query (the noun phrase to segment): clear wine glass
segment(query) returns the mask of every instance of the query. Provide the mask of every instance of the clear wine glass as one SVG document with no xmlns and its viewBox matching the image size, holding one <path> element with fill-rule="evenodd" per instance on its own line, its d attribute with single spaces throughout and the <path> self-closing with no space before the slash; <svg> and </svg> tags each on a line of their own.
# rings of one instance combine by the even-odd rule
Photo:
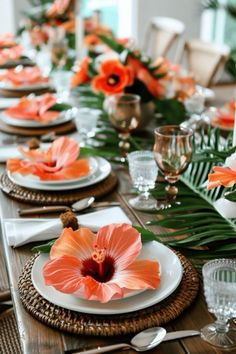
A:
<svg viewBox="0 0 236 354">
<path fill-rule="evenodd" d="M 191 129 L 187 129 L 177 125 L 167 125 L 155 129 L 155 142 L 153 150 L 154 151 L 154 155 L 157 165 L 164 175 L 165 180 L 169 183 L 165 189 L 167 193 L 169 199 L 174 200 L 178 192 L 178 188 L 174 185 L 179 179 L 181 175 L 187 168 L 191 160 L 192 156 L 192 148 L 191 141 L 192 131 Z"/>
<path fill-rule="evenodd" d="M 141 150 L 129 153 L 127 156 L 129 168 L 129 171 L 134 187 L 137 188 L 140 194 L 136 197 L 129 200 L 129 204 L 134 208 L 138 210 L 151 210 L 155 209 L 157 204 L 156 199 L 150 196 L 150 192 L 149 191 L 155 187 L 155 183 L 157 176 L 158 171 L 152 151 Z"/>
<path fill-rule="evenodd" d="M 119 144 L 120 149 L 127 152 L 130 146 L 128 140 L 130 133 L 136 129 L 140 125 L 141 119 L 140 96 L 132 94 L 118 94 L 109 97 L 108 102 L 108 113 L 109 119 L 114 127 L 119 133 L 119 137 L 121 140 Z"/>
<path fill-rule="evenodd" d="M 229 325 L 229 320 L 236 316 L 236 259 L 216 259 L 206 263 L 203 267 L 202 271 L 203 275 L 204 289 L 205 296 L 209 311 L 215 315 L 217 319 L 215 322 L 207 325 L 201 329 L 201 338 L 213 345 L 220 348 L 225 349 L 236 347 L 236 328 Z"/>
</svg>

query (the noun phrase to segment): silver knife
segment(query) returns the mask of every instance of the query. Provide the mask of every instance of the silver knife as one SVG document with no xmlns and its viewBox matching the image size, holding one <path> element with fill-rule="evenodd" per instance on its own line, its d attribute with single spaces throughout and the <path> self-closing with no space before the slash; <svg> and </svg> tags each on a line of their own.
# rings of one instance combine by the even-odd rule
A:
<svg viewBox="0 0 236 354">
<path fill-rule="evenodd" d="M 96 348 L 84 351 L 74 352 L 76 351 L 67 351 L 74 354 L 95 354 L 109 352 L 114 350 L 128 348 L 126 349 L 131 348 L 139 352 L 146 351 L 147 351 L 146 347 L 144 348 L 145 347 L 136 348 L 129 344 L 123 343 L 118 343 L 120 344 L 116 344 L 107 346 L 100 347 L 100 346 Z M 200 335 L 200 332 L 195 330 L 182 330 L 180 331 L 176 331 L 167 333 L 162 341 L 167 341 L 189 337 Z M 157 342 L 157 345 L 161 343 Z M 152 346 L 153 349 L 156 346 Z"/>
</svg>

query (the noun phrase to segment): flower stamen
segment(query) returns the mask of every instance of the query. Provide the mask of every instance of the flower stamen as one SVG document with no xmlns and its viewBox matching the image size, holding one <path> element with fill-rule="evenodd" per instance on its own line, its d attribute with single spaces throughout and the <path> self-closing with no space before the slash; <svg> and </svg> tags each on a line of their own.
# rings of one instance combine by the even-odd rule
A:
<svg viewBox="0 0 236 354">
<path fill-rule="evenodd" d="M 106 249 L 104 248 L 98 248 L 98 246 L 96 243 L 94 246 L 94 252 L 92 254 L 92 258 L 97 264 L 98 262 L 99 268 L 99 275 L 102 276 L 103 276 L 103 263 L 106 257 Z"/>
</svg>

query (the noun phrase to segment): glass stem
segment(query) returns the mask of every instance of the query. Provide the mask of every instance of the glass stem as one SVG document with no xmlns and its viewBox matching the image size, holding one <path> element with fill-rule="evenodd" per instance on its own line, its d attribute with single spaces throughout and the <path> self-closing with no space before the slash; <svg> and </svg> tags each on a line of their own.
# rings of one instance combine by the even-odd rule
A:
<svg viewBox="0 0 236 354">
<path fill-rule="evenodd" d="M 229 329 L 229 324 L 227 324 L 228 321 L 224 319 L 217 319 L 217 321 L 215 323 L 217 333 L 227 333 Z"/>
</svg>

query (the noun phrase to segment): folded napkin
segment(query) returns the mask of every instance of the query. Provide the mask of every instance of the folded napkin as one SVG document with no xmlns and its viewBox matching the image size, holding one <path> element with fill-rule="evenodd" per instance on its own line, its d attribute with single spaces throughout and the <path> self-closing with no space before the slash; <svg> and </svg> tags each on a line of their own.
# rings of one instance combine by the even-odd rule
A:
<svg viewBox="0 0 236 354">
<path fill-rule="evenodd" d="M 0 110 L 5 109 L 12 106 L 17 104 L 19 100 L 19 98 L 2 98 L 1 96 L 0 101 Z"/>
<path fill-rule="evenodd" d="M 18 152 L 17 145 L 3 145 L 5 146 L 0 146 L 0 162 L 5 162 L 9 159 L 18 158 L 23 158 L 19 150 Z"/>
<path fill-rule="evenodd" d="M 14 86 L 29 85 L 45 83 L 48 83 L 48 78 L 46 78 L 42 77 L 42 73 L 40 69 L 39 68 L 35 66 L 36 67 L 25 67 L 21 69 L 8 69 L 4 74 L 0 75 L 0 80 L 3 80 L 9 82 Z"/>
<path fill-rule="evenodd" d="M 31 242 L 40 241 L 44 241 L 59 237 L 62 230 L 62 224 L 59 218 L 55 219 L 12 219 L 3 219 L 3 226 L 7 240 L 9 246 L 17 247 L 25 244 Z M 131 222 L 120 207 L 114 207 L 110 208 L 107 208 L 99 211 L 77 216 L 79 225 L 83 227 L 87 227 L 96 232 L 100 228 L 105 225 L 113 223 L 126 223 L 131 224 Z"/>
</svg>

